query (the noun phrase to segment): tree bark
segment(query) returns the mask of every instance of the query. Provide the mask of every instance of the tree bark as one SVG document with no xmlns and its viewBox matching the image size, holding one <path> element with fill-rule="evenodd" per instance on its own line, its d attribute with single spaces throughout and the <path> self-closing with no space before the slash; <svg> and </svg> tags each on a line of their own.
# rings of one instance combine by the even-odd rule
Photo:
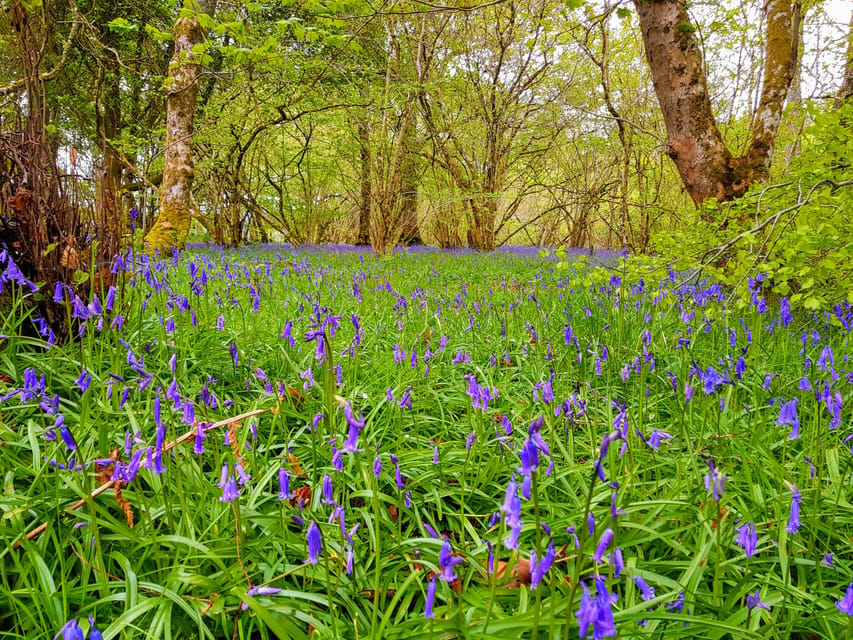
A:
<svg viewBox="0 0 853 640">
<path fill-rule="evenodd" d="M 413 114 L 408 126 L 406 137 L 406 144 L 401 161 L 400 179 L 401 191 L 401 207 L 399 229 L 400 240 L 403 244 L 411 246 L 422 243 L 418 221 L 418 196 L 419 180 L 417 160 L 414 150 L 416 143 L 416 114 L 413 109 Z"/>
<path fill-rule="evenodd" d="M 359 223 L 357 245 L 365 246 L 370 244 L 370 217 L 372 193 L 371 188 L 371 161 L 370 140 L 367 119 L 357 116 L 357 127 L 360 151 L 360 194 L 358 219 Z"/>
<path fill-rule="evenodd" d="M 792 2 L 781 0 L 765 0 L 766 38 L 764 65 L 764 80 L 758 108 L 753 120 L 750 145 L 743 157 L 734 157 L 727 147 L 717 126 L 712 111 L 702 53 L 683 0 L 633 0 L 638 12 L 645 50 L 655 89 L 663 114 L 668 137 L 667 154 L 673 159 L 686 190 L 697 205 L 710 198 L 722 201 L 734 199 L 744 194 L 751 184 L 767 178 L 774 144 L 787 92 L 793 76 L 792 53 Z"/>
<path fill-rule="evenodd" d="M 851 12 L 851 16 L 847 39 L 846 60 L 844 74 L 835 103 L 836 108 L 840 107 L 843 103 L 853 97 L 853 12 Z"/>
<path fill-rule="evenodd" d="M 183 247 L 189 232 L 194 204 L 192 197 L 192 187 L 194 175 L 193 148 L 193 121 L 198 93 L 201 67 L 192 51 L 192 47 L 203 42 L 203 31 L 196 15 L 177 18 L 173 31 L 175 48 L 170 67 L 167 85 L 166 116 L 166 141 L 160 213 L 145 239 L 151 250 L 166 250 Z"/>
</svg>

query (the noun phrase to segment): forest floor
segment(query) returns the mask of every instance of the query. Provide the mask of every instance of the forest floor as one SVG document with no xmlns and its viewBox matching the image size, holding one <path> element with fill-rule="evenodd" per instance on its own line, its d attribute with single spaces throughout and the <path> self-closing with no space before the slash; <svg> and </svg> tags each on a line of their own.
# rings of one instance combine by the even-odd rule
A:
<svg viewBox="0 0 853 640">
<path fill-rule="evenodd" d="M 301 249 L 274 245 L 229 250 L 197 245 L 168 260 L 130 254 L 118 262 L 122 284 L 88 301 L 60 289 L 76 340 L 57 346 L 26 336 L 26 302 L 12 285 L 12 308 L 0 330 L 0 470 L 2 474 L 0 637 L 134 638 L 471 637 L 684 637 L 723 638 L 850 637 L 853 591 L 850 422 L 850 304 L 821 315 L 792 317 L 785 300 L 765 298 L 759 282 L 751 281 L 751 304 L 729 304 L 720 285 L 646 273 L 630 258 L 608 255 L 562 262 L 533 251 L 471 252 L 401 251 L 382 258 L 350 248 Z"/>
</svg>

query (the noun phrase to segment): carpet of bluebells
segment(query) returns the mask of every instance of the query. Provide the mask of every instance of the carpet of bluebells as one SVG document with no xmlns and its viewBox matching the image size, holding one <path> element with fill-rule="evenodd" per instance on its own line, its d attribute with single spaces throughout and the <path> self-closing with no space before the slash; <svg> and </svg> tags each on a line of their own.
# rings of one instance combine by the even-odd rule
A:
<svg viewBox="0 0 853 640">
<path fill-rule="evenodd" d="M 480 254 L 407 249 L 382 258 L 347 247 L 252 246 L 233 251 L 198 245 L 164 259 L 130 252 L 114 261 L 118 284 L 82 301 L 67 285 L 36 293 L 5 253 L 0 254 L 0 283 L 13 308 L 2 319 L 0 345 L 0 638 L 281 638 L 542 637 L 849 638 L 853 632 L 853 460 L 849 412 L 853 366 L 848 361 L 853 308 L 846 304 L 816 315 L 792 314 L 787 301 L 764 294 L 760 276 L 749 282 L 749 300 L 730 304 L 722 287 L 683 274 L 644 272 L 640 260 L 611 255 L 561 262 L 529 250 Z M 65 306 L 74 340 L 59 345 L 30 302 L 43 294 Z"/>
</svg>

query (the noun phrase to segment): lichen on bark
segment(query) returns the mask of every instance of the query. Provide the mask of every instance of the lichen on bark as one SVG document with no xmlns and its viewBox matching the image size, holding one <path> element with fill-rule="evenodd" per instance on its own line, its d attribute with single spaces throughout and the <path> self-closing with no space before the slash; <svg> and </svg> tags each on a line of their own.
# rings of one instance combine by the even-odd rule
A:
<svg viewBox="0 0 853 640">
<path fill-rule="evenodd" d="M 193 150 L 193 120 L 199 87 L 198 79 L 201 73 L 201 67 L 193 50 L 194 46 L 203 42 L 203 31 L 196 15 L 182 16 L 176 21 L 173 31 L 175 48 L 166 85 L 166 140 L 160 211 L 145 240 L 150 249 L 163 251 L 184 246 L 190 228 L 193 207 L 192 186 L 194 175 Z"/>
</svg>

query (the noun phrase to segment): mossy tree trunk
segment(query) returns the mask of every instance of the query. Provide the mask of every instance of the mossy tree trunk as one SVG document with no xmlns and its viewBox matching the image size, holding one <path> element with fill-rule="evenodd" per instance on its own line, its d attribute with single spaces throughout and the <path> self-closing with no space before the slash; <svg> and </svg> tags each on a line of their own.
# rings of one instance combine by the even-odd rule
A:
<svg viewBox="0 0 853 640">
<path fill-rule="evenodd" d="M 744 155 L 735 157 L 727 147 L 714 119 L 701 49 L 684 0 L 633 0 L 639 16 L 645 50 L 655 89 L 664 118 L 668 137 L 667 153 L 674 161 L 686 190 L 697 205 L 707 199 L 730 200 L 743 195 L 750 185 L 768 177 L 773 148 L 787 93 L 794 71 L 793 2 L 781 0 L 766 0 L 764 7 L 766 24 L 763 86 L 757 111 L 754 115 L 749 146 Z"/>
<path fill-rule="evenodd" d="M 167 80 L 166 119 L 166 140 L 160 212 L 145 240 L 150 249 L 163 251 L 183 247 L 189 232 L 194 204 L 192 190 L 194 174 L 193 151 L 193 121 L 198 93 L 201 66 L 192 50 L 194 46 L 203 42 L 203 31 L 196 15 L 178 17 L 173 30 L 175 48 Z"/>
</svg>

